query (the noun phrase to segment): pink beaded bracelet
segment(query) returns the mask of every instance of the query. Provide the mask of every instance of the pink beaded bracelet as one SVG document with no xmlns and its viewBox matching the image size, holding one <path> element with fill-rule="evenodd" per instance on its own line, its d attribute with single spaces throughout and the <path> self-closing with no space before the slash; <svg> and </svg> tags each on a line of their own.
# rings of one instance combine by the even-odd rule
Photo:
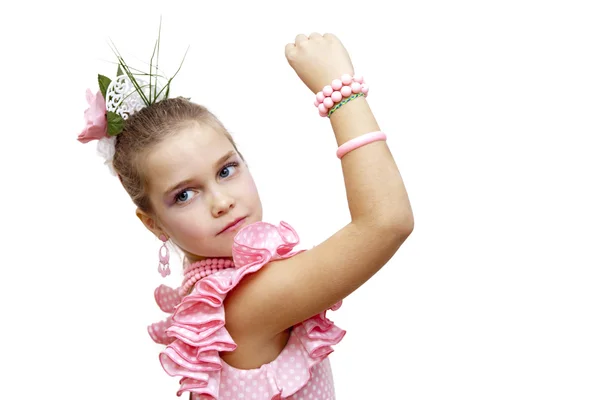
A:
<svg viewBox="0 0 600 400">
<path fill-rule="evenodd" d="M 317 93 L 314 104 L 318 109 L 321 117 L 327 117 L 329 111 L 335 104 L 340 102 L 345 98 L 352 96 L 353 94 L 362 93 L 366 96 L 368 95 L 369 87 L 365 84 L 362 76 L 358 75 L 352 76 L 348 74 L 344 74 L 341 78 L 333 80 L 331 84 L 324 87 L 323 90 Z"/>
<path fill-rule="evenodd" d="M 355 138 L 350 140 L 339 147 L 336 153 L 337 157 L 340 159 L 344 156 L 349 152 L 370 143 L 383 140 L 384 142 L 387 138 L 384 132 L 378 131 L 367 133 Z"/>
</svg>

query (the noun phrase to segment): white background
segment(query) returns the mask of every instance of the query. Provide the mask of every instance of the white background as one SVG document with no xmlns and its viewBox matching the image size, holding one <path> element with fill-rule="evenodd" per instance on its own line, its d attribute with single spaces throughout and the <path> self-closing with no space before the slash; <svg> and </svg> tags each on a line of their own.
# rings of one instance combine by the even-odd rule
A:
<svg viewBox="0 0 600 400">
<path fill-rule="evenodd" d="M 86 88 L 97 90 L 96 74 L 116 75 L 107 39 L 112 39 L 130 64 L 148 62 L 162 14 L 163 32 L 160 65 L 172 74 L 189 44 L 190 51 L 172 92 L 208 106 L 231 131 L 249 162 L 260 190 L 267 222 L 287 221 L 299 232 L 303 247 L 315 246 L 349 221 L 341 168 L 335 154 L 335 140 L 327 121 L 316 114 L 312 95 L 287 64 L 283 48 L 299 33 L 334 32 L 350 51 L 357 72 L 363 73 L 371 87 L 369 100 L 404 177 L 415 215 L 415 231 L 382 271 L 346 300 L 343 308 L 329 316 L 349 333 L 332 356 L 338 399 L 600 399 L 600 213 L 598 136 L 600 125 L 600 14 L 594 1 L 456 1 L 370 2 L 233 2 L 201 1 L 6 2 L 0 7 L 1 126 L 1 220 L 2 225 L 0 399 L 176 399 L 177 380 L 166 375 L 158 362 L 159 347 L 147 336 L 146 325 L 165 317 L 153 301 L 153 288 L 164 282 L 156 271 L 159 243 L 134 216 L 134 205 L 95 154 L 95 144 L 82 145 L 75 139 L 83 127 Z M 177 272 L 164 281 L 175 287 L 180 276 Z"/>
</svg>

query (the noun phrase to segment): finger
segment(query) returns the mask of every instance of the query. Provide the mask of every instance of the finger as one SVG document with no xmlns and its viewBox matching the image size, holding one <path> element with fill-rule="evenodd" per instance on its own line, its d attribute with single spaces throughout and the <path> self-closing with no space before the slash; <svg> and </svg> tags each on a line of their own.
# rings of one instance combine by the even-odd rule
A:
<svg viewBox="0 0 600 400">
<path fill-rule="evenodd" d="M 288 43 L 285 47 L 285 54 L 288 59 L 290 58 L 292 54 L 296 47 L 295 48 L 295 44 L 291 43 Z"/>
<path fill-rule="evenodd" d="M 334 40 L 338 40 L 338 39 L 334 34 L 330 33 L 327 33 L 323 34 L 323 36 L 324 39 Z"/>
<path fill-rule="evenodd" d="M 323 38 L 320 33 L 314 32 L 312 32 L 309 36 L 309 40 L 314 40 L 321 39 Z"/>
<path fill-rule="evenodd" d="M 295 45 L 298 46 L 302 43 L 307 41 L 308 39 L 304 34 L 300 34 L 296 36 L 295 41 Z"/>
</svg>

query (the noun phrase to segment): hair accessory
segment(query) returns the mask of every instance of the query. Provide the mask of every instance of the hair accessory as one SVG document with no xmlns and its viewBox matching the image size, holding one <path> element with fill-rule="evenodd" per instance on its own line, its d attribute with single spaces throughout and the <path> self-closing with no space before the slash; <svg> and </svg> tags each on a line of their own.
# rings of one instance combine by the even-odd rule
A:
<svg viewBox="0 0 600 400">
<path fill-rule="evenodd" d="M 152 87 L 147 81 L 135 78 L 135 84 L 129 76 L 125 75 L 120 75 L 106 88 L 106 108 L 107 112 L 116 114 L 123 120 L 127 120 L 129 116 L 148 105 L 139 93 L 143 93 L 146 99 L 152 99 L 152 103 L 159 101 L 165 98 L 166 93 L 163 89 L 165 85 L 164 80 L 156 77 L 154 87 L 158 89 L 155 99 L 150 91 Z"/>
<path fill-rule="evenodd" d="M 365 145 L 377 141 L 385 141 L 387 138 L 384 132 L 378 131 L 367 133 L 355 138 L 350 140 L 339 147 L 336 154 L 339 159 L 346 155 L 347 153 Z"/>
<path fill-rule="evenodd" d="M 348 74 L 344 74 L 340 79 L 334 79 L 331 84 L 324 87 L 323 90 L 317 93 L 314 105 L 318 108 L 320 116 L 325 117 L 330 117 L 332 113 L 340 107 L 348 102 L 357 98 L 356 94 L 368 95 L 369 87 L 365 84 L 362 76 L 358 75 L 354 75 L 354 77 Z M 330 110 L 336 105 L 340 105 L 332 112 Z M 338 104 L 345 99 L 347 99 L 342 105 Z"/>
<path fill-rule="evenodd" d="M 158 271 L 163 278 L 171 274 L 170 268 L 169 264 L 170 254 L 168 247 L 166 246 L 167 238 L 164 234 L 161 234 L 159 238 L 164 244 L 159 248 L 159 258 Z M 164 249 L 165 253 L 163 256 L 163 250 Z"/>
<path fill-rule="evenodd" d="M 116 136 L 122 132 L 124 127 L 124 121 L 134 113 L 161 100 L 168 98 L 172 79 L 177 75 L 185 58 L 185 54 L 177 72 L 168 79 L 159 71 L 157 63 L 159 58 L 160 40 L 160 25 L 159 32 L 150 62 L 149 73 L 129 67 L 121 55 L 113 45 L 112 49 L 117 59 L 118 68 L 115 81 L 99 73 L 98 78 L 99 91 L 94 94 L 88 89 L 85 96 L 90 107 L 84 112 L 85 126 L 77 139 L 84 144 L 98 139 L 97 151 L 104 159 L 111 172 L 116 175 L 112 165 L 112 160 L 115 152 Z"/>
</svg>

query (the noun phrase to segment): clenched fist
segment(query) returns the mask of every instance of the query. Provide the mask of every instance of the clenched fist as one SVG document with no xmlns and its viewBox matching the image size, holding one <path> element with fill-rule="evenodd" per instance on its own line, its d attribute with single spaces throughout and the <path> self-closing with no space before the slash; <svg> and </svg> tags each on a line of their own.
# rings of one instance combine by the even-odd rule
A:
<svg viewBox="0 0 600 400">
<path fill-rule="evenodd" d="M 286 45 L 285 50 L 286 58 L 299 77 L 314 94 L 322 90 L 324 86 L 331 84 L 332 80 L 338 79 L 344 74 L 354 75 L 354 69 L 349 54 L 341 42 L 335 35 L 327 33 L 323 35 L 317 33 L 313 33 L 308 37 L 301 34 L 297 36 L 294 43 L 290 43 Z"/>
</svg>

